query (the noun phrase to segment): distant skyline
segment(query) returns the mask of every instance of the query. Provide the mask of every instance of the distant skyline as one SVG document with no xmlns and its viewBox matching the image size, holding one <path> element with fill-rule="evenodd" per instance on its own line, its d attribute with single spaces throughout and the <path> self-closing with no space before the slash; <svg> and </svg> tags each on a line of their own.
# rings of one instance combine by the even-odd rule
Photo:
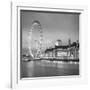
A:
<svg viewBox="0 0 90 90">
<path fill-rule="evenodd" d="M 56 43 L 54 42 L 58 39 L 62 40 L 63 45 L 64 44 L 68 44 L 68 39 L 71 39 L 71 42 L 76 42 L 74 41 L 79 40 L 79 14 L 77 13 L 57 13 L 41 12 L 25 11 L 21 11 L 21 18 L 22 34 L 22 46 L 23 48 L 27 48 L 28 46 L 28 33 L 30 30 L 32 26 L 32 22 L 35 20 L 37 20 L 41 23 L 43 30 L 43 47 L 46 47 L 47 46 L 47 42 L 51 41 L 52 43 Z M 38 31 L 33 31 L 33 35 L 32 39 L 34 40 L 38 40 L 40 35 Z M 34 41 L 32 41 L 33 47 L 34 45 Z"/>
</svg>

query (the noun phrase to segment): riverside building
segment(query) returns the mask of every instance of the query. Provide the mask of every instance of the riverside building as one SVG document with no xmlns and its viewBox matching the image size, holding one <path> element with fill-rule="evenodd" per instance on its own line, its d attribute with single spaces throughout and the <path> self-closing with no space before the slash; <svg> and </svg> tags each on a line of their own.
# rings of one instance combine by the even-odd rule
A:
<svg viewBox="0 0 90 90">
<path fill-rule="evenodd" d="M 45 55 L 44 56 L 48 58 L 52 58 L 61 59 L 66 59 L 79 60 L 79 42 L 77 41 L 78 42 L 73 42 L 71 45 L 71 41 L 69 38 L 68 43 L 68 45 L 62 45 L 62 41 L 61 40 L 57 40 L 55 44 L 55 47 L 53 48 L 49 48 L 45 50 Z"/>
</svg>

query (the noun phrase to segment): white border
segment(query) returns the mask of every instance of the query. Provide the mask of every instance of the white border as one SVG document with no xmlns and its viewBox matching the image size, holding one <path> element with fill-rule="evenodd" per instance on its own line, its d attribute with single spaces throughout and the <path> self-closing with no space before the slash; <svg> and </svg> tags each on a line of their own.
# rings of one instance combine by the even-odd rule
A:
<svg viewBox="0 0 90 90">
<path fill-rule="evenodd" d="M 37 5 L 39 4 L 21 3 L 20 3 L 15 2 L 11 3 L 11 17 L 12 15 L 11 24 L 12 24 L 11 27 L 12 31 L 11 36 L 12 40 L 11 44 L 12 42 L 12 51 L 11 49 L 12 55 L 11 66 L 12 70 L 11 81 L 11 86 L 12 88 L 25 87 L 35 87 L 33 86 L 37 87 L 44 86 L 62 85 L 79 84 L 83 84 L 87 82 L 87 59 L 85 54 L 86 50 L 85 41 L 83 41 L 83 37 L 86 33 L 86 29 L 85 31 L 87 24 L 87 8 L 83 6 L 82 7 L 80 6 L 73 6 L 69 5 L 71 6 L 56 5 L 48 4 L 49 5 L 45 4 L 41 4 Z M 82 75 L 78 78 L 75 78 L 79 76 L 73 76 L 53 77 L 54 78 L 50 77 L 53 79 L 45 78 L 42 79 L 38 78 L 33 80 L 29 79 L 21 79 L 20 81 L 20 48 L 19 50 L 20 46 L 20 11 L 21 9 L 26 10 L 34 10 L 41 11 L 39 10 L 48 11 L 55 11 L 62 12 L 60 11 L 67 12 L 74 12 L 81 13 L 80 16 L 80 32 L 79 36 L 80 42 L 80 75 Z M 26 6 L 28 7 L 25 7 Z"/>
</svg>

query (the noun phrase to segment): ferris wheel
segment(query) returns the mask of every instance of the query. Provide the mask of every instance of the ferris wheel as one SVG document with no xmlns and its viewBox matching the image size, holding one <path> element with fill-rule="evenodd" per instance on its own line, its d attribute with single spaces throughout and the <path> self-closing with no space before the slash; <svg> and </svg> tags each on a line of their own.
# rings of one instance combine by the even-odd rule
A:
<svg viewBox="0 0 90 90">
<path fill-rule="evenodd" d="M 29 53 L 33 58 L 38 57 L 40 57 L 42 53 L 42 48 L 43 34 L 42 27 L 39 21 L 37 20 L 36 20 L 32 22 L 32 26 L 29 32 L 29 46 L 28 44 L 29 49 Z M 36 50 L 34 54 L 31 46 L 32 37 L 34 33 L 32 32 L 36 30 L 37 30 L 39 33 L 39 40 L 35 40 L 36 47 L 35 48 Z"/>
</svg>

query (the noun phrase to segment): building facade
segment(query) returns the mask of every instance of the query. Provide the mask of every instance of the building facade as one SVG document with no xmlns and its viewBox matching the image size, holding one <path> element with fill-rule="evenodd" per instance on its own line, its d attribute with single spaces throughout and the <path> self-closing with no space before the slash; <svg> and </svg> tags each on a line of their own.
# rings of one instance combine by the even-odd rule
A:
<svg viewBox="0 0 90 90">
<path fill-rule="evenodd" d="M 68 45 L 62 45 L 61 40 L 58 40 L 56 43 L 54 48 L 49 48 L 45 50 L 45 57 L 50 58 L 63 59 L 71 59 L 76 60 L 77 59 L 78 61 L 79 57 L 79 43 L 73 42 L 72 45 L 70 39 Z"/>
</svg>

